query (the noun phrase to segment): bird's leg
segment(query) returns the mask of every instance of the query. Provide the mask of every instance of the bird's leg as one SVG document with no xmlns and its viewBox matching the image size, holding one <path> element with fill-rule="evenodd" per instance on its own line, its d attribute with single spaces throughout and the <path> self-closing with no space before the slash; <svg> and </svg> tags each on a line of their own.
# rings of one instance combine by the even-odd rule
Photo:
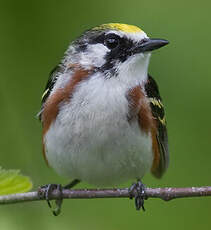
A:
<svg viewBox="0 0 211 230">
<path fill-rule="evenodd" d="M 66 189 L 71 189 L 72 188 L 79 183 L 80 183 L 80 180 L 76 179 L 72 181 L 68 184 L 63 187 Z"/>
<path fill-rule="evenodd" d="M 54 215 L 57 216 L 60 214 L 63 200 L 62 195 L 62 189 L 69 189 L 73 187 L 81 181 L 77 179 L 76 179 L 74 180 L 65 186 L 63 186 L 60 184 L 50 184 L 42 186 L 38 189 L 38 193 L 40 198 L 44 198 L 47 202 L 49 207 L 51 208 Z M 57 198 L 55 202 L 56 204 L 56 208 L 52 208 L 52 206 L 49 199 L 51 195 L 54 190 L 58 190 L 59 194 L 58 199 Z"/>
<path fill-rule="evenodd" d="M 144 204 L 144 200 L 148 199 L 147 198 L 146 194 L 145 193 L 145 185 L 139 180 L 138 179 L 137 183 L 133 183 L 131 187 L 129 189 L 130 199 L 132 199 L 134 194 L 135 194 L 134 199 L 135 197 L 135 204 L 136 210 L 140 210 L 142 208 L 143 211 L 145 211 Z"/>
</svg>

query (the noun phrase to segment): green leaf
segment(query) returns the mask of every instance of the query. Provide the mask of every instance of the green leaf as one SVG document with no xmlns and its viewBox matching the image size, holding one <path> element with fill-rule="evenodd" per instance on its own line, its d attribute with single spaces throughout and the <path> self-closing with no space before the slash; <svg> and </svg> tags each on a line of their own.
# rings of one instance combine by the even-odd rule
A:
<svg viewBox="0 0 211 230">
<path fill-rule="evenodd" d="M 2 169 L 0 166 L 0 195 L 5 195 L 9 194 L 25 192 L 29 191 L 32 187 L 32 183 L 29 177 L 21 175 L 20 172 L 20 170 L 8 170 Z"/>
</svg>

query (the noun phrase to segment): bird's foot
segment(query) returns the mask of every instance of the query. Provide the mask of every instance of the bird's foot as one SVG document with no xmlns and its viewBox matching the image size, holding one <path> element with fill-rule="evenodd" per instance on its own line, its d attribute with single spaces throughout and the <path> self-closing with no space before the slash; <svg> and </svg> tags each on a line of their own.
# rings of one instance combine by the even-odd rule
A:
<svg viewBox="0 0 211 230">
<path fill-rule="evenodd" d="M 38 194 L 41 199 L 45 199 L 47 201 L 48 205 L 51 209 L 53 213 L 53 215 L 57 216 L 61 213 L 62 201 L 63 203 L 62 190 L 65 189 L 70 189 L 72 188 L 80 182 L 80 180 L 76 179 L 75 179 L 69 183 L 66 186 L 62 186 L 61 184 L 50 184 L 42 186 L 38 189 Z M 55 202 L 56 206 L 57 207 L 53 208 L 50 202 L 50 199 L 52 195 L 53 191 L 57 191 L 58 195 L 56 196 L 58 197 Z"/>
<path fill-rule="evenodd" d="M 61 212 L 62 202 L 63 201 L 62 194 L 62 188 L 61 184 L 50 184 L 42 186 L 38 189 L 39 198 L 44 199 L 47 201 L 48 205 L 52 211 L 52 212 L 54 216 L 58 216 Z M 50 199 L 52 195 L 53 191 L 55 191 L 55 190 L 59 193 L 58 198 L 55 202 L 56 206 L 55 208 L 51 206 Z"/>
<path fill-rule="evenodd" d="M 131 187 L 129 189 L 130 199 L 135 198 L 135 204 L 136 210 L 140 210 L 142 208 L 143 211 L 145 211 L 144 204 L 144 200 L 148 199 L 147 198 L 145 191 L 145 185 L 139 180 L 138 179 L 137 183 L 133 183 Z"/>
</svg>

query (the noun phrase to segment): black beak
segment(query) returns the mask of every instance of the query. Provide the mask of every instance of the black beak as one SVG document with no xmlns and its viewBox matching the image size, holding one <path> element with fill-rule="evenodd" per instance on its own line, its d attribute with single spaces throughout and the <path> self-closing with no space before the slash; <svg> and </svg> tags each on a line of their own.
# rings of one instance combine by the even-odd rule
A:
<svg viewBox="0 0 211 230">
<path fill-rule="evenodd" d="M 158 49 L 168 44 L 169 42 L 169 41 L 162 39 L 144 39 L 133 51 L 134 54 L 137 53 L 153 51 L 153 50 Z"/>
</svg>

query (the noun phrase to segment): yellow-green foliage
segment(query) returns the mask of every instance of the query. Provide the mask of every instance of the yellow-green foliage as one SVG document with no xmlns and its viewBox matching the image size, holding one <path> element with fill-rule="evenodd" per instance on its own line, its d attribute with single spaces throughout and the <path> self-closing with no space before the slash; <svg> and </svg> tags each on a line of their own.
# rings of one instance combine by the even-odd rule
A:
<svg viewBox="0 0 211 230">
<path fill-rule="evenodd" d="M 29 191 L 32 187 L 32 183 L 29 177 L 21 175 L 19 170 L 8 170 L 2 169 L 0 166 L 0 195 L 3 195 L 17 193 L 25 192 Z"/>
</svg>

